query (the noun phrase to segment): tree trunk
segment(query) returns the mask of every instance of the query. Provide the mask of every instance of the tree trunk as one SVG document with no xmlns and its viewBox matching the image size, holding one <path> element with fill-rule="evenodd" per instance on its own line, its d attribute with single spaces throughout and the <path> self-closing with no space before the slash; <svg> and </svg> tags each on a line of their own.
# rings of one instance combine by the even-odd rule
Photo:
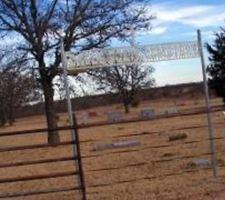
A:
<svg viewBox="0 0 225 200">
<path fill-rule="evenodd" d="M 6 122 L 7 122 L 6 117 L 4 112 L 2 112 L 1 115 L 0 123 L 0 127 L 1 127 L 5 126 Z"/>
<path fill-rule="evenodd" d="M 57 131 L 53 129 L 57 129 L 57 123 L 56 114 L 54 108 L 54 101 L 53 99 L 54 95 L 54 91 L 53 86 L 51 81 L 44 81 L 46 82 L 42 82 L 44 92 L 45 104 L 45 110 L 47 122 L 48 130 L 49 128 L 48 135 L 48 144 L 53 145 L 51 146 L 56 146 L 60 143 L 60 139 L 58 131 Z"/>
<path fill-rule="evenodd" d="M 127 115 L 130 111 L 129 106 L 129 103 L 125 102 L 124 101 L 124 106 L 125 112 Z"/>
<path fill-rule="evenodd" d="M 15 121 L 15 116 L 14 115 L 15 109 L 13 107 L 13 103 L 11 103 L 9 107 L 8 120 L 10 126 L 12 126 Z"/>
</svg>

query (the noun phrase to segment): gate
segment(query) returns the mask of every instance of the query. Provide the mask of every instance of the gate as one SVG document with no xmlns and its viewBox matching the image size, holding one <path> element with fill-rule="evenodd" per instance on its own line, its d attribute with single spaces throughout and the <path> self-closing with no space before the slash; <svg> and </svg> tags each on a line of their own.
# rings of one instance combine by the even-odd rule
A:
<svg viewBox="0 0 225 200">
<path fill-rule="evenodd" d="M 78 130 L 74 127 L 62 127 L 57 129 L 63 139 L 57 147 L 52 147 L 46 143 L 48 129 L 40 129 L 24 131 L 10 132 L 1 133 L 0 136 L 1 141 L 0 156 L 0 169 L 1 173 L 0 178 L 0 199 L 4 199 L 19 198 L 24 199 L 27 197 L 37 196 L 37 199 L 43 196 L 50 200 L 52 195 L 54 200 L 56 193 L 59 197 L 59 199 L 67 198 L 68 199 L 66 195 L 76 195 L 71 199 L 79 199 L 86 200 L 85 185 L 81 157 Z M 29 144 L 23 144 L 29 137 L 30 139 Z M 69 136 L 71 131 L 75 134 L 74 137 Z M 61 193 L 64 197 L 60 198 Z M 77 154 L 73 154 L 75 150 Z M 13 139 L 8 140 L 9 137 Z"/>
</svg>

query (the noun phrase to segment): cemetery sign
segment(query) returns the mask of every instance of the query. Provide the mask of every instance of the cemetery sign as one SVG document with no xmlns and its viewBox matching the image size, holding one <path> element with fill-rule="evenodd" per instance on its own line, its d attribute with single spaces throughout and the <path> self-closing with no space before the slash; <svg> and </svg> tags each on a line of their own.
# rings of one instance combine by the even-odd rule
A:
<svg viewBox="0 0 225 200">
<path fill-rule="evenodd" d="M 157 62 L 161 61 L 174 60 L 184 59 L 197 58 L 201 55 L 199 55 L 198 41 L 192 41 L 190 42 L 185 42 L 169 43 L 148 45 L 138 46 L 124 47 L 105 49 L 97 49 L 80 52 L 81 53 L 66 52 L 67 69 L 69 74 L 75 72 L 81 72 L 90 69 L 106 67 L 121 65 L 138 64 Z"/>
</svg>

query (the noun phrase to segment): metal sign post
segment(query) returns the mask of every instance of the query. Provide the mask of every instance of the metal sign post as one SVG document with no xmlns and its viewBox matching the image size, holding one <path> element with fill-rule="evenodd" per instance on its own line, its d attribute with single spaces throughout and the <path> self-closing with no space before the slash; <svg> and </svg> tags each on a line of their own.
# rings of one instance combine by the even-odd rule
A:
<svg viewBox="0 0 225 200">
<path fill-rule="evenodd" d="M 71 126 L 74 126 L 73 118 L 72 107 L 71 103 L 69 87 L 67 75 L 67 62 L 65 56 L 64 46 L 63 39 L 61 39 L 61 56 L 63 68 L 63 75 L 64 85 L 66 93 L 67 101 L 67 106 L 68 112 L 69 122 Z"/>
<path fill-rule="evenodd" d="M 208 126 L 209 132 L 210 147 L 212 164 L 214 178 L 217 178 L 218 176 L 217 161 L 215 149 L 214 134 L 214 130 L 212 122 L 211 109 L 209 94 L 207 79 L 206 72 L 206 67 L 205 63 L 203 50 L 202 43 L 201 31 L 199 30 L 197 31 L 198 39 L 198 44 L 199 52 L 201 59 L 202 68 L 204 87 L 205 95 L 205 99 L 207 111 Z"/>
<path fill-rule="evenodd" d="M 69 87 L 67 73 L 67 63 L 65 55 L 63 39 L 62 37 L 61 42 L 61 57 L 63 68 L 64 87 L 65 87 L 67 99 L 67 105 L 69 121 L 71 127 L 74 127 L 75 125 L 74 121 L 75 115 L 73 115 L 72 109 L 72 105 L 71 103 Z M 83 179 L 83 172 L 80 165 L 81 161 L 78 157 L 78 147 L 76 146 L 80 145 L 77 143 L 79 142 L 77 139 L 78 133 L 76 133 L 77 129 L 76 128 L 72 128 L 71 131 L 71 135 L 73 142 L 74 140 L 73 149 L 74 159 L 76 170 L 78 170 L 81 176 L 78 182 L 81 187 L 83 187 L 83 184 L 81 179 Z M 83 194 L 83 200 L 86 200 L 85 188 L 82 188 Z M 78 179 L 75 179 L 75 183 L 77 180 Z"/>
</svg>

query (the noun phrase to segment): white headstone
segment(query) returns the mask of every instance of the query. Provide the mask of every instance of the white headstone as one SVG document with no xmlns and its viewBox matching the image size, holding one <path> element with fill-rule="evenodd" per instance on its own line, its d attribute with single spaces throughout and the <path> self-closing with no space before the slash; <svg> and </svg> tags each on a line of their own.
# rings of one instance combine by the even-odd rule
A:
<svg viewBox="0 0 225 200">
<path fill-rule="evenodd" d="M 175 107 L 170 107 L 172 108 L 168 108 L 165 112 L 165 114 L 178 114 L 178 109 Z"/>
<path fill-rule="evenodd" d="M 88 123 L 88 113 L 85 112 L 81 114 L 81 123 L 85 125 L 89 124 Z"/>
<path fill-rule="evenodd" d="M 111 143 L 103 144 L 94 144 L 93 151 L 97 151 L 106 150 L 120 148 L 129 148 L 141 145 L 140 141 L 136 140 L 127 140 L 125 141 L 119 141 Z"/>
<path fill-rule="evenodd" d="M 198 167 L 206 167 L 211 166 L 211 161 L 207 159 L 201 158 L 196 160 L 195 159 L 194 164 Z"/>
<path fill-rule="evenodd" d="M 155 118 L 155 113 L 154 109 L 143 109 L 145 110 L 141 110 L 140 115 L 141 119 L 151 119 Z"/>
<path fill-rule="evenodd" d="M 109 123 L 118 122 L 122 121 L 123 117 L 123 116 L 122 112 L 114 111 L 112 112 L 108 112 L 107 115 L 108 121 Z"/>
</svg>

